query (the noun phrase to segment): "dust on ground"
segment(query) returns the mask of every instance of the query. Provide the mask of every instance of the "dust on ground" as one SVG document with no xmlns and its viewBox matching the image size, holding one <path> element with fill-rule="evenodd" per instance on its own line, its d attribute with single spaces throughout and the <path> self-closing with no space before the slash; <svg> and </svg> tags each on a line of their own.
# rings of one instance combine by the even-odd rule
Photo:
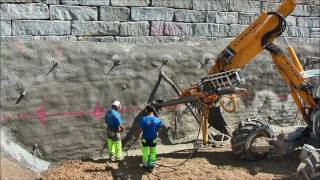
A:
<svg viewBox="0 0 320 180">
<path fill-rule="evenodd" d="M 24 179 L 28 180 L 30 179 L 34 179 L 37 177 L 36 173 L 33 172 L 29 170 L 27 170 L 19 165 L 18 164 L 17 162 L 12 159 L 6 157 L 2 155 L 0 160 L 1 164 L 1 170 L 0 179 L 3 180 L 19 180 Z"/>
<path fill-rule="evenodd" d="M 199 149 L 190 160 L 181 166 L 177 167 L 164 167 L 160 165 L 157 166 L 152 173 L 148 173 L 141 167 L 141 156 L 126 156 L 123 162 L 119 163 L 112 163 L 105 160 L 79 161 L 80 160 L 71 161 L 67 161 L 62 164 L 57 166 L 42 174 L 42 179 L 129 179 L 214 179 L 220 180 L 225 179 L 239 180 L 274 179 L 295 179 L 295 173 L 299 163 L 297 154 L 292 154 L 286 157 L 266 159 L 258 161 L 245 161 L 236 159 L 232 154 L 230 147 L 223 147 L 221 148 L 213 148 Z M 164 165 L 175 165 L 184 161 L 192 150 L 184 150 L 181 151 L 159 155 L 157 163 Z"/>
</svg>

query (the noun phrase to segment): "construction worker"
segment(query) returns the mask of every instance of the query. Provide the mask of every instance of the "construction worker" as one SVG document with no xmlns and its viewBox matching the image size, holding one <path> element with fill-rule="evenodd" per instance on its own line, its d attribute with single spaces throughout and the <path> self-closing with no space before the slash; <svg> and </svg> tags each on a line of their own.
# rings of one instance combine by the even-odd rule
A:
<svg viewBox="0 0 320 180">
<path fill-rule="evenodd" d="M 107 126 L 107 140 L 109 156 L 111 161 L 121 161 L 122 159 L 122 146 L 120 133 L 124 130 L 122 119 L 120 115 L 119 110 L 121 109 L 121 105 L 120 101 L 117 100 L 112 103 L 112 106 L 108 111 L 105 116 L 105 122 Z"/>
<path fill-rule="evenodd" d="M 152 106 L 148 105 L 146 108 L 146 111 L 147 115 L 141 119 L 139 126 L 139 129 L 136 134 L 136 139 L 138 139 L 142 131 L 141 145 L 143 164 L 144 168 L 150 172 L 154 169 L 156 161 L 156 154 L 157 156 L 156 148 L 156 144 L 157 140 L 158 130 L 164 126 L 161 123 L 160 119 L 154 116 L 154 110 Z"/>
</svg>

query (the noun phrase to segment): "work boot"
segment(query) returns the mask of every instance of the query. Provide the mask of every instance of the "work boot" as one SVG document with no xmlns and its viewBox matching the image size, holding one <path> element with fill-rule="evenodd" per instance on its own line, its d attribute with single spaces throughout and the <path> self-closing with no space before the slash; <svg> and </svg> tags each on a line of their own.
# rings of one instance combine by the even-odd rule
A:
<svg viewBox="0 0 320 180">
<path fill-rule="evenodd" d="M 147 166 L 143 166 L 143 167 L 145 171 L 149 171 L 149 167 Z"/>
<path fill-rule="evenodd" d="M 110 156 L 109 154 L 109 161 L 111 162 L 115 162 L 116 160 L 115 156 L 111 154 Z"/>
<path fill-rule="evenodd" d="M 151 173 L 152 173 L 152 172 L 154 168 L 154 166 L 149 166 L 148 168 L 148 172 Z"/>
<path fill-rule="evenodd" d="M 115 161 L 120 162 L 124 161 L 123 160 L 123 158 L 121 158 L 115 157 Z"/>
</svg>

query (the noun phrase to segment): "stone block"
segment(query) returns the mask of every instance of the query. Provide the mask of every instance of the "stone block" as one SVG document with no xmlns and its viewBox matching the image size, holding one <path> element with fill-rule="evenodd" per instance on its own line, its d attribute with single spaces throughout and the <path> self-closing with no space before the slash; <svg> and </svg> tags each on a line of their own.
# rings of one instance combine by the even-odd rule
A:
<svg viewBox="0 0 320 180">
<path fill-rule="evenodd" d="M 113 21 L 115 22 L 110 22 L 92 21 L 74 21 L 72 24 L 72 35 L 80 36 L 89 35 L 107 35 L 105 36 L 112 35 L 119 35 L 119 22 Z"/>
<path fill-rule="evenodd" d="M 149 34 L 149 22 L 145 21 L 143 22 L 126 22 L 120 23 L 120 36 L 148 36 Z"/>
<path fill-rule="evenodd" d="M 15 35 L 36 35 L 43 36 L 48 35 L 46 36 L 53 35 L 69 35 L 70 33 L 70 21 L 54 21 L 34 20 L 21 20 L 19 21 L 13 21 L 12 28 L 12 34 Z"/>
<path fill-rule="evenodd" d="M 206 23 L 195 23 L 197 24 L 193 24 L 193 30 L 194 36 L 199 36 L 216 37 L 227 37 L 228 35 L 229 30 L 229 26 L 224 24 L 220 24 Z"/>
<path fill-rule="evenodd" d="M 193 34 L 193 32 L 192 23 L 181 23 L 169 22 L 165 22 L 164 35 L 173 36 L 192 36 Z"/>
<path fill-rule="evenodd" d="M 310 28 L 301 27 L 289 26 L 288 25 L 287 34 L 288 36 L 293 37 L 310 37 Z"/>
<path fill-rule="evenodd" d="M 238 13 L 236 12 L 222 12 L 208 11 L 207 13 L 206 22 L 212 23 L 211 22 L 222 24 L 237 24 L 238 22 Z"/>
<path fill-rule="evenodd" d="M 77 41 L 77 38 L 75 36 L 71 36 L 69 35 L 67 36 L 33 36 L 33 40 L 37 40 L 52 41 L 62 41 L 73 42 Z"/>
<path fill-rule="evenodd" d="M 264 2 L 277 3 L 279 3 L 283 1 L 281 0 L 260 0 L 258 1 Z"/>
<path fill-rule="evenodd" d="M 147 41 L 145 37 L 144 36 L 140 37 L 142 36 L 138 37 L 139 36 L 131 37 L 122 37 L 116 36 L 115 39 L 116 42 L 119 43 L 134 44 L 147 43 Z"/>
<path fill-rule="evenodd" d="M 301 27 L 320 27 L 320 17 L 297 17 L 297 25 Z"/>
<path fill-rule="evenodd" d="M 164 21 L 151 21 L 151 30 L 150 35 L 153 36 L 163 36 L 164 34 Z"/>
<path fill-rule="evenodd" d="M 320 16 L 320 6 L 318 5 L 316 6 L 311 6 L 310 9 L 310 16 Z"/>
<path fill-rule="evenodd" d="M 114 6 L 147 6 L 149 5 L 149 1 L 151 0 L 111 0 L 111 5 Z"/>
<path fill-rule="evenodd" d="M 193 1 L 191 0 L 153 0 L 152 2 L 152 6 L 165 7 L 169 7 L 183 9 L 192 9 L 193 5 Z"/>
<path fill-rule="evenodd" d="M 286 19 L 286 21 L 289 26 L 297 26 L 297 17 L 293 16 L 289 15 L 291 16 L 287 16 Z"/>
<path fill-rule="evenodd" d="M 224 11 L 228 11 L 229 9 L 229 0 L 197 0 L 193 0 L 193 9 L 196 10 L 207 10 Z"/>
<path fill-rule="evenodd" d="M 98 10 L 97 12 L 97 7 L 79 6 L 74 6 L 56 5 L 51 5 L 50 8 L 50 19 L 57 20 L 86 20 L 88 21 L 97 20 Z"/>
<path fill-rule="evenodd" d="M 29 35 L 25 36 L 0 36 L 0 42 L 5 42 L 20 41 L 29 41 L 33 40 L 33 36 Z"/>
<path fill-rule="evenodd" d="M 216 21 L 216 17 L 218 12 L 216 11 L 207 11 L 206 14 L 206 22 L 209 23 L 215 23 Z"/>
<path fill-rule="evenodd" d="M 80 36 L 82 37 L 78 37 L 77 40 L 80 41 L 98 42 L 115 42 L 115 40 L 113 36 Z"/>
<path fill-rule="evenodd" d="M 23 19 L 28 19 L 26 20 L 33 19 L 48 19 L 49 17 L 49 10 L 47 5 L 46 4 L 36 3 L 30 3 L 26 4 L 0 4 L 0 15 L 1 13 L 0 19 L 10 20 Z"/>
<path fill-rule="evenodd" d="M 143 36 L 137 37 L 139 36 L 129 37 L 120 37 L 116 36 L 115 38 L 118 43 L 138 44 L 148 43 L 149 44 L 169 43 L 174 42 L 178 42 L 180 39 L 180 37 L 166 36 Z"/>
<path fill-rule="evenodd" d="M 110 5 L 110 0 L 61 0 L 61 4 L 70 5 L 88 5 L 95 6 L 106 5 Z"/>
<path fill-rule="evenodd" d="M 264 11 L 268 12 L 272 11 L 276 11 L 281 4 L 282 3 L 274 2 L 270 2 L 268 5 L 268 2 L 263 2 L 261 6 L 261 11 Z"/>
<path fill-rule="evenodd" d="M 316 5 L 320 5 L 320 1 L 318 0 L 296 0 L 294 1 L 298 4 L 303 4 Z"/>
<path fill-rule="evenodd" d="M 240 33 L 246 28 L 250 25 L 235 24 L 231 24 L 230 26 L 229 24 L 229 29 L 228 36 L 230 37 L 234 37 L 238 35 Z"/>
<path fill-rule="evenodd" d="M 206 15 L 205 11 L 186 10 L 180 9 L 176 9 L 175 12 L 175 16 L 174 16 L 175 21 L 180 22 L 205 22 L 206 16 Z"/>
<path fill-rule="evenodd" d="M 174 9 L 161 7 L 132 7 L 131 10 L 131 20 L 136 21 L 172 21 L 173 19 L 174 13 Z"/>
<path fill-rule="evenodd" d="M 56 5 L 60 4 L 60 0 L 34 0 L 34 2 L 37 2 L 47 4 Z"/>
<path fill-rule="evenodd" d="M 0 3 L 27 3 L 34 2 L 32 0 L 0 0 Z"/>
<path fill-rule="evenodd" d="M 30 0 L 0 0 L 0 3 L 23 3 L 30 2 Z"/>
<path fill-rule="evenodd" d="M 294 10 L 291 14 L 291 15 L 296 16 L 310 16 L 311 12 L 311 6 L 309 5 L 303 5 L 297 4 Z"/>
<path fill-rule="evenodd" d="M 230 8 L 229 10 L 234 11 L 247 12 L 251 12 L 258 13 L 260 12 L 260 8 L 261 6 L 259 1 L 255 1 L 241 0 L 243 1 L 235 0 L 230 0 Z"/>
<path fill-rule="evenodd" d="M 183 41 L 196 42 L 200 42 L 202 43 L 206 41 L 210 41 L 212 42 L 218 39 L 216 38 L 218 37 L 203 37 L 197 36 L 199 37 L 190 36 L 186 36 L 184 37 L 180 37 L 179 41 Z"/>
<path fill-rule="evenodd" d="M 320 28 L 311 28 L 310 31 L 310 37 L 313 38 L 320 38 Z"/>
<path fill-rule="evenodd" d="M 38 3 L 53 4 L 59 4 L 60 2 L 60 0 L 0 0 L 0 3 L 31 3 L 33 2 Z"/>
<path fill-rule="evenodd" d="M 239 12 L 239 24 L 242 24 L 249 25 L 257 18 L 258 14 L 254 13 L 251 13 Z"/>
<path fill-rule="evenodd" d="M 7 36 L 11 35 L 11 21 L 0 21 L 0 35 L 3 36 Z"/>
<path fill-rule="evenodd" d="M 311 6 L 309 5 L 297 4 L 295 8 L 291 14 L 289 15 L 294 16 L 310 16 L 311 10 Z M 268 11 L 276 11 L 281 4 L 282 3 L 269 3 L 269 6 Z M 264 11 L 268 8 L 266 7 L 268 3 L 267 2 L 263 2 L 262 5 L 262 10 L 264 10 Z"/>
<path fill-rule="evenodd" d="M 130 19 L 130 9 L 126 7 L 117 7 L 105 6 L 101 6 L 100 9 L 100 16 L 99 20 L 106 21 L 129 21 Z"/>
</svg>

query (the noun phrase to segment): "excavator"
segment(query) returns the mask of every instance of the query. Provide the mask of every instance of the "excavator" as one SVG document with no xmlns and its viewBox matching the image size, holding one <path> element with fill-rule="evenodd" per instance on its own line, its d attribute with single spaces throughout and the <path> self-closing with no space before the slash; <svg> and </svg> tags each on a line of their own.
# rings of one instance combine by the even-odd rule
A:
<svg viewBox="0 0 320 180">
<path fill-rule="evenodd" d="M 282 156 L 299 148 L 302 149 L 300 157 L 304 165 L 299 168 L 300 179 L 313 179 L 320 178 L 320 150 L 318 149 L 320 144 L 320 88 L 319 84 L 311 85 L 309 78 L 320 76 L 320 70 L 304 70 L 293 48 L 289 45 L 288 41 L 284 38 L 288 46 L 287 53 L 274 43 L 275 39 L 279 38 L 286 28 L 286 22 L 285 18 L 293 11 L 296 5 L 294 0 L 285 0 L 275 12 L 262 12 L 244 31 L 237 35 L 217 57 L 213 66 L 209 68 L 208 76 L 204 77 L 197 83 L 188 88 L 180 90 L 162 71 L 158 77 L 162 78 L 171 85 L 178 95 L 178 98 L 167 100 L 156 100 L 151 103 L 157 112 L 163 107 L 181 104 L 185 104 L 202 128 L 203 143 L 205 146 L 208 142 L 208 127 L 211 126 L 223 133 L 231 136 L 231 148 L 234 155 L 239 158 L 249 160 L 260 159 L 265 157 Z M 293 101 L 301 114 L 306 125 L 305 127 L 298 128 L 293 132 L 275 135 L 266 120 L 262 120 L 255 118 L 250 118 L 241 121 L 233 132 L 231 133 L 221 114 L 220 107 L 227 112 L 235 112 L 237 108 L 236 98 L 246 93 L 246 90 L 238 87 L 245 79 L 241 70 L 260 53 L 265 50 L 271 54 L 273 63 L 282 79 L 287 84 Z M 225 99 L 229 99 L 230 105 L 226 105 Z"/>
</svg>

